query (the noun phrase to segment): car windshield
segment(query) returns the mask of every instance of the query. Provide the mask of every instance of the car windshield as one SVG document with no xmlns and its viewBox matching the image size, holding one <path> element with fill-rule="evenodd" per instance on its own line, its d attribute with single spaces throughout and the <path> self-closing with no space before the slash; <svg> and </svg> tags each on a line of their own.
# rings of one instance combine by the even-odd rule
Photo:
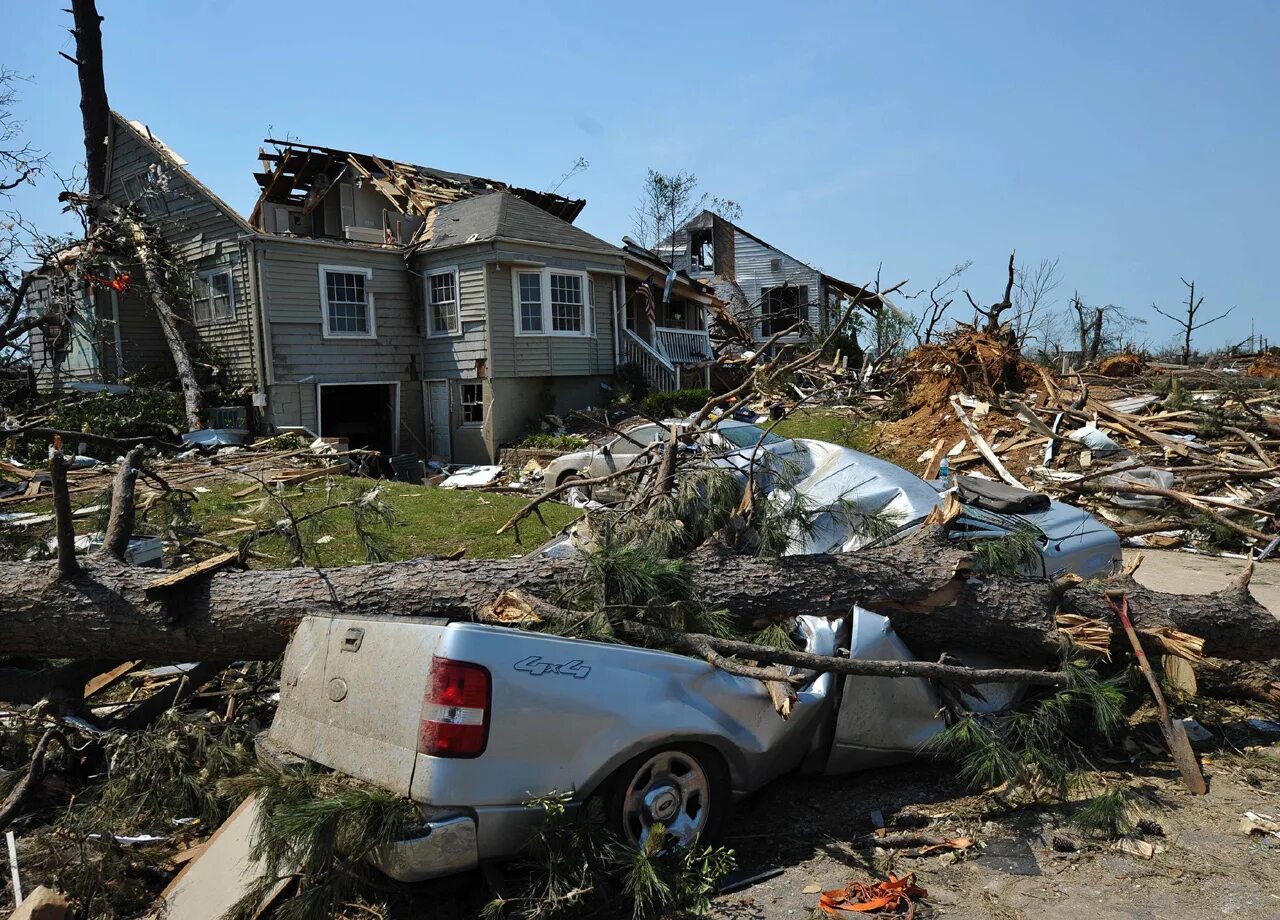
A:
<svg viewBox="0 0 1280 920">
<path fill-rule="evenodd" d="M 753 425 L 744 424 L 740 425 L 728 426 L 717 429 L 718 433 L 737 448 L 752 448 L 763 439 L 763 446 L 769 446 L 784 443 L 784 439 Z"/>
</svg>

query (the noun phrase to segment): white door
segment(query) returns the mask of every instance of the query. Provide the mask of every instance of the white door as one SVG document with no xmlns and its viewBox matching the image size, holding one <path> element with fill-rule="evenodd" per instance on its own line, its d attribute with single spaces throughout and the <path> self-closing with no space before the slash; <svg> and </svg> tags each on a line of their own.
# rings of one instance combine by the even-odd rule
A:
<svg viewBox="0 0 1280 920">
<path fill-rule="evenodd" d="M 424 383 L 426 394 L 425 402 L 426 406 L 428 441 L 431 455 L 451 463 L 450 410 L 449 385 L 448 380 L 431 380 Z"/>
</svg>

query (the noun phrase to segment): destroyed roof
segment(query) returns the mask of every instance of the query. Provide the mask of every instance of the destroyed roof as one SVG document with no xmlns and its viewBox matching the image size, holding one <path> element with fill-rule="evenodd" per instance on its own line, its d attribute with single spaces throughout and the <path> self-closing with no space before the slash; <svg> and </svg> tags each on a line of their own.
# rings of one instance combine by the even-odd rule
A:
<svg viewBox="0 0 1280 920">
<path fill-rule="evenodd" d="M 375 155 L 267 138 L 264 142 L 276 146 L 275 152 L 258 151 L 265 170 L 253 174 L 262 190 L 252 218 L 257 224 L 263 202 L 302 207 L 309 211 L 339 179 L 346 175 L 368 181 L 400 212 L 425 217 L 433 208 L 494 190 L 506 191 L 567 222 L 573 222 L 586 204 L 585 199 L 571 199 L 552 193 L 514 187 L 500 181 L 380 158 Z"/>
<path fill-rule="evenodd" d="M 534 242 L 619 256 L 621 252 L 617 248 L 518 196 L 505 190 L 493 190 L 434 208 L 424 224 L 415 245 L 420 249 L 435 250 L 464 244 L 498 239 Z"/>
<path fill-rule="evenodd" d="M 628 270 L 634 277 L 643 278 L 645 272 L 664 279 L 672 266 L 655 252 L 642 246 L 631 238 L 623 235 L 623 248 L 624 256 L 628 263 Z M 693 289 L 695 296 L 700 298 L 715 299 L 715 294 L 712 286 L 691 277 L 684 269 L 677 271 L 677 281 Z"/>
</svg>

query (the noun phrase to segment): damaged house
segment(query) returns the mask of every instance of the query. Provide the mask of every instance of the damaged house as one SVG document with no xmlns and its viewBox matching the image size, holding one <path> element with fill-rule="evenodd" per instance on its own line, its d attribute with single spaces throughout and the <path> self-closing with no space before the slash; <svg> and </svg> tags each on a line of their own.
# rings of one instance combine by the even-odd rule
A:
<svg viewBox="0 0 1280 920">
<path fill-rule="evenodd" d="M 108 198 L 140 208 L 189 263 L 195 295 L 190 306 L 190 338 L 199 360 L 213 366 L 242 397 L 249 425 L 264 432 L 292 425 L 389 454 L 414 453 L 459 462 L 492 462 L 501 444 L 519 439 L 542 415 L 600 404 L 618 363 L 631 353 L 618 334 L 638 258 L 572 225 L 586 201 L 343 150 L 268 139 L 273 149 L 260 151 L 259 199 L 247 220 L 194 178 L 182 160 L 143 125 L 114 114 L 109 142 Z M 144 296 L 94 285 L 85 295 L 92 324 L 77 331 L 83 342 L 31 342 L 40 386 L 52 390 L 71 380 L 114 382 L 167 362 L 165 341 Z M 680 326 L 665 339 L 642 307 L 624 333 L 665 359 L 663 388 L 678 386 L 677 365 L 708 351 L 703 310 L 656 315 Z M 685 278 L 680 292 L 691 304 L 710 295 Z M 665 266 L 650 270 L 661 287 Z"/>
<path fill-rule="evenodd" d="M 741 326 L 750 329 L 756 341 L 762 342 L 802 321 L 818 334 L 827 333 L 850 303 L 856 303 L 873 313 L 881 308 L 898 309 L 888 300 L 863 287 L 828 275 L 779 249 L 710 210 L 703 210 L 657 247 L 659 254 L 693 279 L 708 284 Z"/>
</svg>

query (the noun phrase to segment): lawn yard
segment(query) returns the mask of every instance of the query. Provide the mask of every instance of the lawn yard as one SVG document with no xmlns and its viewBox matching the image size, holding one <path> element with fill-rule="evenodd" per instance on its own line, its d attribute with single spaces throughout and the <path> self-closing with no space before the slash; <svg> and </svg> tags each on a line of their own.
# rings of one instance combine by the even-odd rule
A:
<svg viewBox="0 0 1280 920">
<path fill-rule="evenodd" d="M 872 452 L 876 430 L 873 423 L 854 423 L 849 412 L 817 408 L 800 408 L 778 423 L 773 432 L 781 437 L 792 438 L 805 438 L 824 441 L 866 452 Z"/>
<path fill-rule="evenodd" d="M 351 508 L 337 508 L 301 522 L 300 529 L 307 564 L 338 566 L 368 561 L 370 547 L 391 561 L 464 550 L 467 557 L 500 557 L 524 553 L 546 540 L 547 534 L 534 516 L 520 527 L 524 545 L 517 544 L 512 533 L 497 537 L 496 530 L 529 500 L 524 495 L 441 489 L 389 481 L 382 482 L 377 501 L 391 511 L 389 523 L 373 513 L 364 513 L 363 541 Z M 258 489 L 241 497 L 234 497 L 254 483 L 232 478 L 208 480 L 194 488 L 195 501 L 188 504 L 188 519 L 173 502 L 158 502 L 146 509 L 142 500 L 136 533 L 161 535 L 170 526 L 187 537 L 197 536 L 235 547 L 260 525 L 265 527 L 288 518 L 282 502 L 296 519 L 336 502 L 353 501 L 376 485 L 372 480 L 347 477 L 313 480 L 279 494 Z M 250 562 L 254 568 L 288 567 L 291 557 L 286 539 L 274 534 L 255 541 Z M 562 504 L 549 503 L 541 509 L 549 527 L 556 531 L 576 519 L 581 512 Z M 76 521 L 78 534 L 101 530 L 103 514 Z M 76 508 L 104 503 L 104 496 L 77 496 Z M 22 511 L 49 512 L 50 502 L 24 503 Z M 44 538 L 52 536 L 52 525 L 38 525 L 28 535 Z M 205 556 L 214 549 L 202 545 L 198 553 Z"/>
</svg>

